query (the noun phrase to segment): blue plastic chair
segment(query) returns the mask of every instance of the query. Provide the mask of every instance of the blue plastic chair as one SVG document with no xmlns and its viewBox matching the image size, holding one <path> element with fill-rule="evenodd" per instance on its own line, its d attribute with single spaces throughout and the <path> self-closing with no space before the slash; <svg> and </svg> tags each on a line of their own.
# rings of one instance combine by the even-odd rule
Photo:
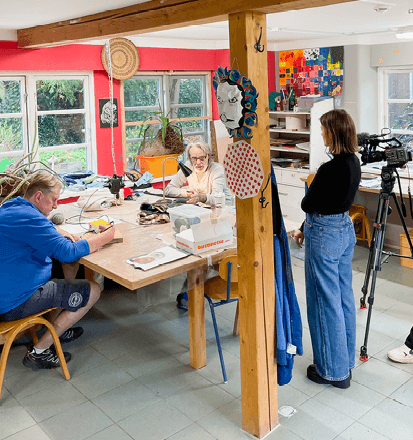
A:
<svg viewBox="0 0 413 440">
<path fill-rule="evenodd" d="M 237 301 L 239 296 L 238 291 L 238 274 L 237 255 L 223 258 L 219 266 L 219 276 L 206 280 L 204 287 L 204 295 L 210 306 L 219 356 L 220 360 L 224 383 L 227 383 L 227 377 L 222 350 L 216 319 L 215 312 L 216 307 Z M 239 334 L 238 325 L 239 303 L 237 307 L 235 318 L 233 334 L 237 335 Z"/>
</svg>

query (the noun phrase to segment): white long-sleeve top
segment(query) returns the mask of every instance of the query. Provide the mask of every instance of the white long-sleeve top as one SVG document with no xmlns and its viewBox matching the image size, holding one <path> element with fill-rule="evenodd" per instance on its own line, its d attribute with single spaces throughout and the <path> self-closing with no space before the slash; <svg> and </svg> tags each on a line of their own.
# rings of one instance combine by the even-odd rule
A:
<svg viewBox="0 0 413 440">
<path fill-rule="evenodd" d="M 226 206 L 231 204 L 231 192 L 227 185 L 226 180 L 224 167 L 220 164 L 216 162 L 211 162 L 200 181 L 197 175 L 194 171 L 187 179 L 184 175 L 181 170 L 173 177 L 165 189 L 165 196 L 186 197 L 189 190 L 201 193 L 206 195 L 206 204 L 213 206 L 215 205 L 215 194 L 224 193 Z M 188 161 L 184 164 L 193 170 L 192 162 Z M 188 183 L 188 187 L 182 187 L 187 183 Z"/>
</svg>

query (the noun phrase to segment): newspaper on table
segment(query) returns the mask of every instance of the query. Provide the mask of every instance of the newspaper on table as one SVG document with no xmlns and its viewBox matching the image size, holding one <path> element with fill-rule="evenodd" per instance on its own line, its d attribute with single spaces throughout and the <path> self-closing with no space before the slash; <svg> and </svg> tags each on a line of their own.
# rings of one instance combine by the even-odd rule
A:
<svg viewBox="0 0 413 440">
<path fill-rule="evenodd" d="M 138 256 L 129 258 L 127 262 L 135 267 L 146 271 L 162 264 L 168 263 L 188 256 L 190 255 L 186 252 L 181 251 L 171 246 L 166 246 L 158 249 L 148 254 Z"/>
</svg>

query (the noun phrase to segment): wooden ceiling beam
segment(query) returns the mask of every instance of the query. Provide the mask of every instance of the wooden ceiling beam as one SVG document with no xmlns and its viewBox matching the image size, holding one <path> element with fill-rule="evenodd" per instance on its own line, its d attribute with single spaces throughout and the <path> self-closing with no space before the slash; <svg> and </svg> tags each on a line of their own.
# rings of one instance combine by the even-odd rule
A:
<svg viewBox="0 0 413 440">
<path fill-rule="evenodd" d="M 35 48 L 110 38 L 118 36 L 136 35 L 151 32 L 227 20 L 229 14 L 245 12 L 251 10 L 267 14 L 322 6 L 353 1 L 357 0 L 253 0 L 225 0 L 152 0 L 144 3 L 55 23 L 18 30 L 18 48 Z"/>
</svg>

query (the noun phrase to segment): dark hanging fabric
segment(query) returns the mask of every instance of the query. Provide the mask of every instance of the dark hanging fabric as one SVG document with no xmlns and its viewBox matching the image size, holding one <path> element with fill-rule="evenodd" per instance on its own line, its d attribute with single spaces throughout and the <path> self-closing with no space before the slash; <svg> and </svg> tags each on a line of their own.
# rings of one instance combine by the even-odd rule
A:
<svg viewBox="0 0 413 440">
<path fill-rule="evenodd" d="M 291 266 L 290 254 L 288 244 L 288 239 L 283 220 L 279 200 L 276 179 L 273 169 L 271 169 L 271 181 L 273 214 L 274 248 L 275 300 L 276 342 L 277 372 L 277 377 L 278 385 L 285 385 L 291 381 L 294 359 L 295 354 L 303 355 L 302 336 L 302 325 L 300 311 L 295 292 Z"/>
</svg>

